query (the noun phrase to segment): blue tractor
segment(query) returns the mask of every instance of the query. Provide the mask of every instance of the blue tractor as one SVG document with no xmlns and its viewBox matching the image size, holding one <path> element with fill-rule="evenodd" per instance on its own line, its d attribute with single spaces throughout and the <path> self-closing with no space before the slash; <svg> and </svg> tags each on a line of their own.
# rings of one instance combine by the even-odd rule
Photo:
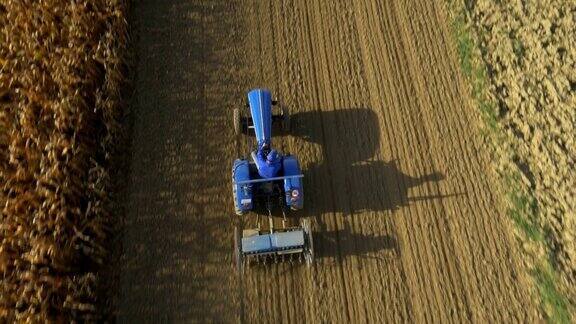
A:
<svg viewBox="0 0 576 324">
<path fill-rule="evenodd" d="M 288 132 L 290 128 L 290 118 L 288 112 L 274 101 L 269 90 L 263 89 L 253 89 L 248 94 L 248 100 L 245 109 L 235 108 L 233 112 L 234 130 L 237 135 L 246 135 L 249 139 L 253 132 L 255 140 L 248 158 L 239 158 L 234 161 L 232 171 L 232 189 L 235 211 L 239 218 L 235 227 L 235 257 L 238 270 L 242 272 L 245 265 L 253 261 L 265 263 L 269 260 L 303 260 L 310 266 L 313 262 L 313 245 L 310 219 L 300 218 L 295 226 L 288 223 L 294 223 L 294 218 L 286 216 L 291 212 L 301 210 L 303 206 L 303 178 L 297 158 L 289 154 L 284 155 L 272 148 L 272 127 L 279 124 L 284 132 Z M 245 229 L 245 224 L 251 223 L 244 217 L 249 213 L 255 214 L 253 226 Z M 273 114 L 273 107 L 277 108 L 278 114 Z M 267 217 L 269 222 L 260 222 Z M 281 225 L 276 224 L 281 220 Z"/>
</svg>

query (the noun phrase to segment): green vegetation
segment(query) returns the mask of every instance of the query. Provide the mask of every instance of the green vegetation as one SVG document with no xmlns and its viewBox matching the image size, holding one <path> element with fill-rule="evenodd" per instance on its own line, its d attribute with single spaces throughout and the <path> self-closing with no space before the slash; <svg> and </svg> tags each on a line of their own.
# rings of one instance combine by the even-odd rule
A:
<svg viewBox="0 0 576 324">
<path fill-rule="evenodd" d="M 458 54 L 462 72 L 470 84 L 472 97 L 481 114 L 486 127 L 482 132 L 492 147 L 493 153 L 506 151 L 506 137 L 499 123 L 497 104 L 489 95 L 489 80 L 486 66 L 481 57 L 481 51 L 475 42 L 464 3 L 452 0 L 448 0 L 448 7 L 451 18 L 451 29 L 457 45 Z M 518 171 L 506 168 L 506 171 L 499 171 L 499 175 L 506 190 L 510 206 L 507 211 L 508 216 L 512 219 L 519 232 L 517 236 L 521 243 L 535 244 L 540 247 L 548 248 L 545 234 L 546 230 L 540 227 L 538 223 L 538 210 L 536 200 L 532 192 L 525 192 L 520 185 L 521 178 Z M 538 290 L 542 309 L 547 316 L 547 320 L 552 323 L 570 323 L 570 316 L 567 299 L 556 288 L 557 277 L 551 261 L 545 256 L 530 255 L 525 249 L 525 254 L 534 260 L 530 273 Z M 520 55 L 524 52 L 524 48 L 520 41 L 515 41 L 514 46 L 515 54 Z M 508 159 L 510 157 L 506 156 L 502 158 Z"/>
<path fill-rule="evenodd" d="M 474 40 L 471 35 L 466 21 L 466 15 L 463 9 L 452 14 L 452 29 L 457 45 L 458 53 L 462 71 L 466 78 L 470 83 L 473 97 L 482 113 L 485 122 L 488 127 L 490 132 L 495 133 L 498 128 L 497 123 L 497 111 L 494 103 L 486 96 L 486 92 L 488 81 L 486 70 L 484 66 L 474 61 L 476 58 L 474 51 L 476 47 Z M 456 4 L 451 0 L 448 0 L 449 4 L 451 8 L 455 8 Z"/>
<path fill-rule="evenodd" d="M 556 276 L 554 270 L 547 261 L 546 263 L 541 264 L 533 269 L 532 274 L 536 281 L 540 294 L 542 306 L 549 317 L 548 321 L 552 323 L 571 323 L 570 314 L 568 311 L 567 302 L 563 295 L 555 288 Z"/>
</svg>

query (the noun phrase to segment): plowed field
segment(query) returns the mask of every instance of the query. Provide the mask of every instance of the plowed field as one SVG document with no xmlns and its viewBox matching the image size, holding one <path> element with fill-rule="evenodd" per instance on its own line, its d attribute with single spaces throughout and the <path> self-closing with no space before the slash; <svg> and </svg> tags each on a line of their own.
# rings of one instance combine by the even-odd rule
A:
<svg viewBox="0 0 576 324">
<path fill-rule="evenodd" d="M 489 159 L 480 146 L 477 117 L 460 74 L 442 3 L 427 0 L 289 1 L 170 1 L 140 1 L 135 9 L 138 62 L 133 105 L 134 123 L 119 306 L 119 321 L 234 322 L 460 322 L 533 322 L 536 315 L 506 218 L 490 172 Z M 315 218 L 316 265 L 312 270 L 300 265 L 277 264 L 249 269 L 240 283 L 232 263 L 233 209 L 230 181 L 231 161 L 249 151 L 245 141 L 232 136 L 232 108 L 243 103 L 246 91 L 254 87 L 269 87 L 280 102 L 292 111 L 293 133 L 273 139 L 280 151 L 297 154 L 305 171 L 306 213 Z"/>
</svg>

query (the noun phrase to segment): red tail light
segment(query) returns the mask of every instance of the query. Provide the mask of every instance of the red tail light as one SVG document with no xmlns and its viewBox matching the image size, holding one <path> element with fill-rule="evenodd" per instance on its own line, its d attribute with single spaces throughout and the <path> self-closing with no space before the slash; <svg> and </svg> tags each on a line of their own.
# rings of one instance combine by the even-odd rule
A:
<svg viewBox="0 0 576 324">
<path fill-rule="evenodd" d="M 297 189 L 293 189 L 291 193 L 292 197 L 295 198 L 299 197 L 299 193 L 300 194 L 298 190 Z"/>
</svg>

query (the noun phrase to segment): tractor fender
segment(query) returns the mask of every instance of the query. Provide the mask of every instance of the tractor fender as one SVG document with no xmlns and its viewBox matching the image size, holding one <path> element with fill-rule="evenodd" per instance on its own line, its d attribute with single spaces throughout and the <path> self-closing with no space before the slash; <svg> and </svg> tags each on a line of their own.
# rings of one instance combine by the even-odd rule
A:
<svg viewBox="0 0 576 324">
<path fill-rule="evenodd" d="M 298 210 L 303 208 L 304 195 L 303 188 L 302 178 L 287 178 L 283 180 L 284 182 L 284 188 L 286 195 L 285 199 L 287 206 L 294 210 Z M 296 157 L 292 155 L 287 155 L 282 159 L 284 175 L 286 176 L 301 175 L 301 170 L 298 161 Z M 291 193 L 296 190 L 298 193 L 297 197 Z"/>
<path fill-rule="evenodd" d="M 232 187 L 235 207 L 236 213 L 241 215 L 251 210 L 253 205 L 252 194 L 252 184 L 237 184 L 237 182 L 245 181 L 250 179 L 249 161 L 242 159 L 238 159 L 234 161 L 232 173 L 233 181 Z"/>
</svg>

